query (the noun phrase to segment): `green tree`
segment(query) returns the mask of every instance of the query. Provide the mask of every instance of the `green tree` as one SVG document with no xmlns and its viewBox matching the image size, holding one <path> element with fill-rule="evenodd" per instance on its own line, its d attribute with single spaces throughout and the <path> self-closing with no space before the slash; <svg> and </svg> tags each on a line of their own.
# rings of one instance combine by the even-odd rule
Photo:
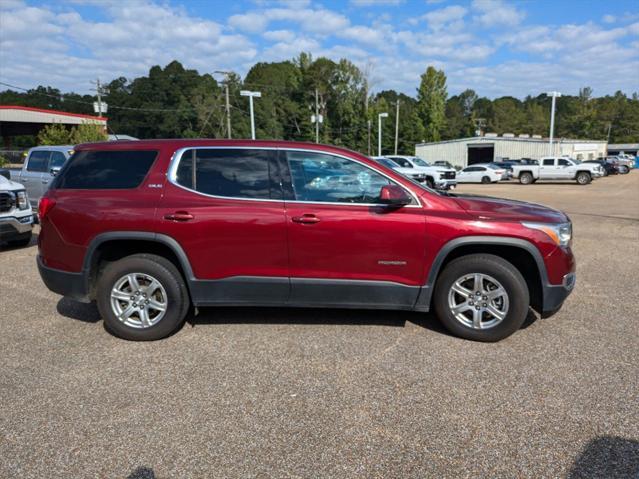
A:
<svg viewBox="0 0 639 479">
<path fill-rule="evenodd" d="M 45 126 L 37 135 L 37 143 L 40 145 L 64 145 L 72 143 L 71 140 L 71 132 L 63 125 L 58 123 L 54 123 Z"/>
<path fill-rule="evenodd" d="M 443 71 L 437 70 L 433 67 L 429 66 L 424 74 L 421 75 L 421 81 L 418 92 L 419 115 L 423 123 L 425 134 L 426 141 L 439 141 L 445 125 L 445 108 L 447 96 L 446 81 L 446 77 Z"/>
<path fill-rule="evenodd" d="M 76 144 L 94 142 L 107 141 L 108 136 L 103 127 L 100 125 L 88 123 L 84 123 L 71 128 L 68 144 Z"/>
</svg>

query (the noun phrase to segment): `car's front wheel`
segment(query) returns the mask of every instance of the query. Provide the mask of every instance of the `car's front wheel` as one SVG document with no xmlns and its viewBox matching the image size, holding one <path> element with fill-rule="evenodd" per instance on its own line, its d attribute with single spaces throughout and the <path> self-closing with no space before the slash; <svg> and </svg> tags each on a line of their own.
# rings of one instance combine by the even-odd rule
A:
<svg viewBox="0 0 639 479">
<path fill-rule="evenodd" d="M 528 172 L 525 172 L 520 175 L 519 179 L 520 183 L 526 185 L 530 184 L 534 182 L 534 178 L 532 174 Z"/>
<path fill-rule="evenodd" d="M 619 170 L 618 168 L 620 174 L 625 174 L 629 173 L 629 167 L 625 165 L 623 165 L 619 166 Z"/>
<path fill-rule="evenodd" d="M 110 332 L 119 337 L 131 340 L 155 340 L 163 338 L 174 332 L 182 325 L 190 304 L 187 287 L 181 275 L 173 263 L 160 256 L 147 254 L 135 254 L 108 264 L 101 273 L 97 286 L 97 305 L 106 327 Z"/>
<path fill-rule="evenodd" d="M 585 185 L 589 184 L 592 180 L 591 175 L 587 172 L 579 172 L 577 175 L 576 180 L 579 185 Z"/>
<path fill-rule="evenodd" d="M 511 335 L 521 327 L 527 317 L 530 302 L 528 287 L 522 275 L 511 263 L 497 256 L 486 254 L 472 254 L 455 259 L 447 265 L 437 281 L 434 296 L 434 304 L 438 318 L 451 333 L 466 339 L 489 342 L 498 341 Z"/>
</svg>

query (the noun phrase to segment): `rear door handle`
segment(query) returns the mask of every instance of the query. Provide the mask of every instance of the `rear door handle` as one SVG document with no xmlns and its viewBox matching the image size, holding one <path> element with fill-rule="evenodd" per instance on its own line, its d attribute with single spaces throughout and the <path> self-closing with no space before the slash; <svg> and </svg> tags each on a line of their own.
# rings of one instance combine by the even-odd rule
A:
<svg viewBox="0 0 639 479">
<path fill-rule="evenodd" d="M 164 219 L 172 221 L 180 222 L 184 222 L 189 221 L 194 219 L 194 216 L 187 212 L 179 211 L 172 214 L 165 214 Z"/>
<path fill-rule="evenodd" d="M 296 223 L 305 224 L 315 224 L 320 222 L 320 219 L 313 214 L 303 214 L 305 215 L 292 217 L 292 221 Z"/>
</svg>

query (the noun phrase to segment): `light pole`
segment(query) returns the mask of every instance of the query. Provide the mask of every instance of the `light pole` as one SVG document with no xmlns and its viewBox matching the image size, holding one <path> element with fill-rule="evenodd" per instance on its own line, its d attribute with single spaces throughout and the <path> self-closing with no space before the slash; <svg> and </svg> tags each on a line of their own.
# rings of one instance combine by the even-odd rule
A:
<svg viewBox="0 0 639 479">
<path fill-rule="evenodd" d="M 550 125 L 549 149 L 549 156 L 553 156 L 553 144 L 554 128 L 555 114 L 556 98 L 561 97 L 561 93 L 556 91 L 552 91 L 547 93 L 548 96 L 552 96 L 551 118 Z"/>
<path fill-rule="evenodd" d="M 255 129 L 254 118 L 253 97 L 261 98 L 261 92 L 257 91 L 242 90 L 240 93 L 241 96 L 248 96 L 249 98 L 250 109 L 251 127 L 252 139 L 255 140 Z"/>
<path fill-rule="evenodd" d="M 388 112 L 378 113 L 378 156 L 382 156 L 382 118 L 384 118 L 388 117 Z"/>
</svg>

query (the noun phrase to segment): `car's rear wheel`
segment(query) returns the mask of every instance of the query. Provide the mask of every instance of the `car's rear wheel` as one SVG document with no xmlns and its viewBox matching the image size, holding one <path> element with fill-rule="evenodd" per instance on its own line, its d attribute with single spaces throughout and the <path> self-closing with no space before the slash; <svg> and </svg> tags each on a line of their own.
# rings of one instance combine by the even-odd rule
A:
<svg viewBox="0 0 639 479">
<path fill-rule="evenodd" d="M 457 258 L 449 263 L 439 277 L 434 294 L 434 304 L 438 318 L 451 333 L 466 339 L 489 342 L 498 341 L 512 334 L 522 326 L 528 314 L 530 301 L 528 287 L 521 273 L 509 262 L 497 256 L 486 254 L 474 254 Z"/>
<path fill-rule="evenodd" d="M 583 185 L 589 184 L 591 181 L 591 175 L 587 172 L 579 172 L 577 175 L 576 180 L 578 184 Z"/>
<path fill-rule="evenodd" d="M 173 263 L 162 257 L 148 254 L 136 254 L 108 264 L 101 274 L 97 287 L 97 305 L 106 327 L 110 332 L 119 337 L 131 340 L 154 340 L 163 338 L 174 332 L 182 325 L 190 304 L 188 292 L 183 278 Z"/>
<path fill-rule="evenodd" d="M 621 174 L 625 174 L 629 173 L 629 167 L 625 165 L 621 165 L 620 167 L 619 165 L 619 173 Z"/>
<path fill-rule="evenodd" d="M 483 184 L 487 184 L 491 183 L 491 181 L 489 177 L 487 176 L 483 176 L 481 180 L 482 185 Z"/>
<path fill-rule="evenodd" d="M 532 174 L 528 172 L 525 172 L 520 175 L 519 180 L 521 184 L 527 185 L 533 183 L 534 179 Z"/>
</svg>

